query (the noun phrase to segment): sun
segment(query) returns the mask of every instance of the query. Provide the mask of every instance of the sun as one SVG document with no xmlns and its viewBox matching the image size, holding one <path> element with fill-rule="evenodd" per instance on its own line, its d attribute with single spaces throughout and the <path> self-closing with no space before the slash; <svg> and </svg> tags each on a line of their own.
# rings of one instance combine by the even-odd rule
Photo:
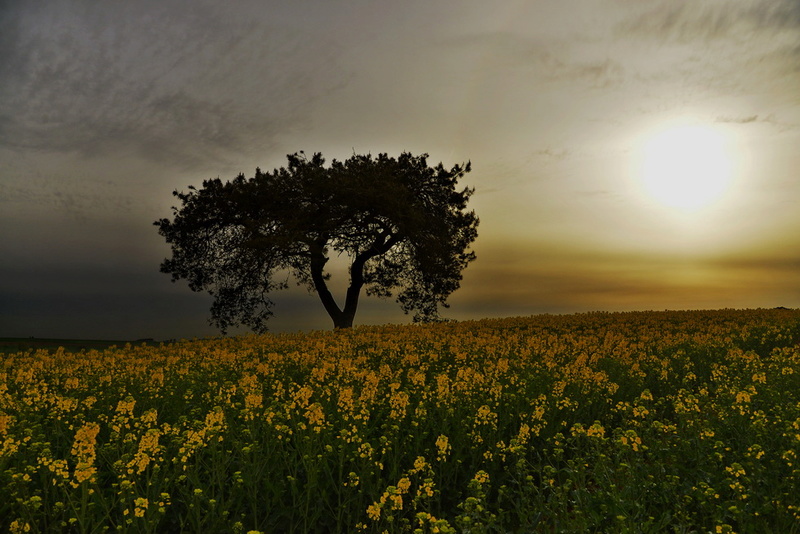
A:
<svg viewBox="0 0 800 534">
<path fill-rule="evenodd" d="M 666 207 L 689 211 L 695 211 L 709 206 L 721 199 L 730 187 L 732 180 L 732 158 L 729 153 L 724 135 L 712 127 L 697 125 L 671 126 L 655 134 L 647 140 L 643 148 L 639 178 L 647 195 Z"/>
</svg>

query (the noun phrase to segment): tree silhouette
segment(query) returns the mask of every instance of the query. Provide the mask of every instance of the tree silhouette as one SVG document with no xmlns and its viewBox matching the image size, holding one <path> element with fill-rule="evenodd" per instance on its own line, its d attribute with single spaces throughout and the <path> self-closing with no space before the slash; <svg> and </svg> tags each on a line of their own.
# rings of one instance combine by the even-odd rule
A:
<svg viewBox="0 0 800 534">
<path fill-rule="evenodd" d="M 354 155 L 342 163 L 334 159 L 327 168 L 321 153 L 309 158 L 302 152 L 288 156 L 288 166 L 266 173 L 257 168 L 253 179 L 241 174 L 227 183 L 218 178 L 204 181 L 202 188 L 189 187 L 189 193 L 174 191 L 182 206 L 173 208 L 174 220 L 160 219 L 154 223 L 172 249 L 172 258 L 164 259 L 160 271 L 171 274 L 173 282 L 185 278 L 193 291 L 207 291 L 214 297 L 210 320 L 224 333 L 229 326 L 242 324 L 263 333 L 274 303 L 267 297 L 271 291 L 288 287 L 289 274 L 317 294 L 336 328 L 352 327 L 362 287 L 368 295 L 389 297 L 396 292 L 398 301 L 405 313 L 414 312 L 414 322 L 438 319 L 438 306 L 447 307 L 446 298 L 460 286 L 461 272 L 476 255 L 468 249 L 477 236 L 478 219 L 474 212 L 465 210 L 473 189 L 456 190 L 457 181 L 470 170 L 470 163 L 446 170 L 441 163 L 434 167 L 427 166 L 427 154 L 415 156 L 405 152 L 398 157 Z M 328 287 L 325 266 L 332 252 L 350 258 L 350 279 L 342 309 L 338 306 Z"/>
</svg>

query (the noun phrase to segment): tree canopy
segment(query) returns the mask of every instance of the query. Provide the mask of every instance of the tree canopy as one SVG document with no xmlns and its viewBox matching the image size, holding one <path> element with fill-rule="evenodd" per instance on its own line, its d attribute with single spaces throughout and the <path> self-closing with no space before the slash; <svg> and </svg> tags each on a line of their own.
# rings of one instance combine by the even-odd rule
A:
<svg viewBox="0 0 800 534">
<path fill-rule="evenodd" d="M 289 274 L 317 294 L 337 329 L 352 326 L 362 288 L 370 295 L 396 298 L 402 309 L 417 321 L 437 320 L 439 306 L 447 307 L 446 298 L 460 286 L 461 272 L 476 256 L 469 248 L 477 236 L 478 217 L 466 207 L 474 189 L 457 189 L 457 181 L 471 170 L 470 162 L 447 169 L 441 164 L 429 167 L 426 154 L 401 153 L 400 157 L 355 155 L 342 162 L 333 160 L 328 167 L 319 152 L 309 158 L 302 152 L 287 156 L 289 165 L 266 173 L 257 168 L 252 179 L 241 174 L 226 183 L 218 178 L 204 181 L 200 189 L 190 186 L 188 192 L 174 192 L 181 205 L 173 208 L 174 220 L 160 219 L 154 223 L 172 249 L 172 257 L 162 261 L 161 271 L 172 275 L 173 282 L 185 278 L 193 291 L 207 291 L 214 297 L 210 321 L 224 332 L 228 327 L 243 324 L 258 332 L 266 331 L 266 321 L 273 313 L 270 292 L 288 287 Z M 324 270 L 332 252 L 350 259 L 350 279 L 342 308 L 337 304 L 327 285 L 330 275 Z"/>
</svg>

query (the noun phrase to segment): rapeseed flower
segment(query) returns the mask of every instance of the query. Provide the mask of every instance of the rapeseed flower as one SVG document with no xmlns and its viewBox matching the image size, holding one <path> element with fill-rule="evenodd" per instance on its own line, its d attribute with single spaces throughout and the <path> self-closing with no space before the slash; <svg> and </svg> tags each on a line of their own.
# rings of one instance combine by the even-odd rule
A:
<svg viewBox="0 0 800 534">
<path fill-rule="evenodd" d="M 380 518 L 381 512 L 381 507 L 379 503 L 374 503 L 368 507 L 366 511 L 368 516 L 371 520 L 376 521 Z"/>
<path fill-rule="evenodd" d="M 98 423 L 86 423 L 77 430 L 71 451 L 71 454 L 76 457 L 76 464 L 74 472 L 75 481 L 72 485 L 76 487 L 80 484 L 86 481 L 93 481 L 97 471 L 97 469 L 94 463 L 96 456 L 96 439 L 100 429 Z"/>
<path fill-rule="evenodd" d="M 440 461 L 445 461 L 448 455 L 452 448 L 446 435 L 439 435 L 436 441 L 437 453 L 437 459 Z"/>
<path fill-rule="evenodd" d="M 473 476 L 473 480 L 479 483 L 480 484 L 485 484 L 490 481 L 488 480 L 490 479 L 489 474 L 482 470 L 480 470 Z"/>
<path fill-rule="evenodd" d="M 141 497 L 134 499 L 135 510 L 134 508 L 134 517 L 144 517 L 145 514 L 149 505 L 148 499 Z"/>
</svg>

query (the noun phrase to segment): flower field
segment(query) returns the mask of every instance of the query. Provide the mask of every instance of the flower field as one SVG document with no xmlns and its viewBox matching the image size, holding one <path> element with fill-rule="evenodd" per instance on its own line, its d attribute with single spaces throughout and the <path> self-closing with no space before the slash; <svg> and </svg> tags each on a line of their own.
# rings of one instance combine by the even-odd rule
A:
<svg viewBox="0 0 800 534">
<path fill-rule="evenodd" d="M 783 309 L 579 314 L 403 326 L 365 327 L 339 331 L 224 338 L 73 353 L 42 351 L 5 355 L 0 371 L 0 532 L 297 532 L 543 532 L 800 532 L 800 311 Z"/>
</svg>

